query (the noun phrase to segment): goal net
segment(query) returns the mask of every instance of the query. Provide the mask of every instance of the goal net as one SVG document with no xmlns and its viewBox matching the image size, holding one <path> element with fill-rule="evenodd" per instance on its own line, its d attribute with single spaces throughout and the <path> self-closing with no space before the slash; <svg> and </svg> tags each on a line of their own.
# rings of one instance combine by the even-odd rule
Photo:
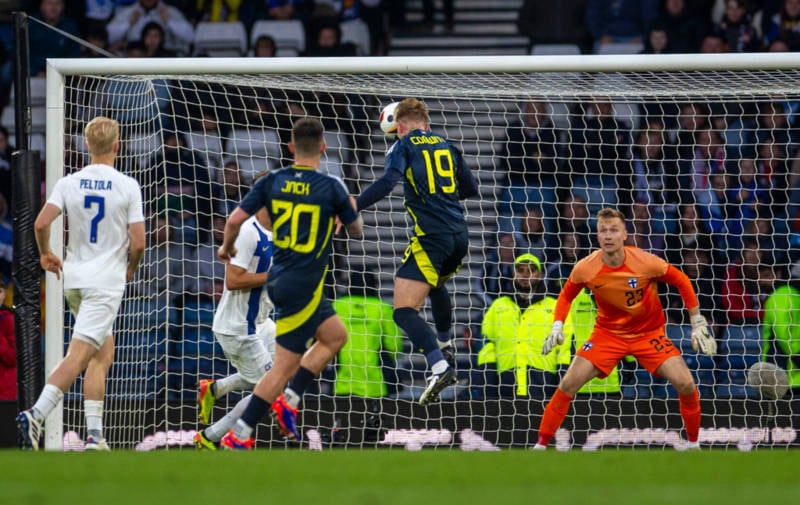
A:
<svg viewBox="0 0 800 505">
<path fill-rule="evenodd" d="M 596 247 L 594 214 L 603 207 L 619 208 L 628 217 L 629 242 L 663 257 L 690 275 L 704 314 L 713 325 L 720 351 L 713 359 L 691 349 L 687 314 L 676 291 L 663 287 L 662 300 L 667 312 L 667 336 L 680 348 L 699 387 L 703 411 L 702 442 L 728 447 L 744 443 L 794 444 L 798 404 L 786 396 L 774 401 L 747 385 L 747 369 L 762 358 L 764 306 L 772 291 L 798 275 L 797 186 L 800 77 L 796 62 L 778 55 L 760 55 L 757 68 L 752 58 L 685 56 L 324 59 L 49 60 L 47 185 L 89 162 L 81 134 L 86 121 L 99 114 L 116 118 L 121 124 L 122 147 L 117 168 L 141 182 L 147 223 L 147 248 L 140 270 L 128 288 L 115 327 L 116 356 L 108 378 L 105 411 L 106 436 L 113 447 L 145 449 L 189 446 L 197 428 L 196 384 L 200 378 L 220 378 L 232 372 L 210 330 L 224 280 L 224 266 L 215 258 L 225 219 L 246 192 L 254 174 L 290 164 L 286 145 L 293 120 L 306 114 L 323 120 L 327 147 L 320 170 L 342 178 L 354 195 L 382 174 L 385 153 L 390 144 L 377 125 L 381 107 L 410 95 L 422 99 L 430 110 L 431 128 L 459 146 L 480 184 L 480 197 L 464 201 L 471 244 L 460 273 L 447 284 L 453 303 L 453 336 L 457 349 L 458 384 L 445 390 L 438 404 L 421 408 L 417 403 L 428 371 L 424 359 L 393 326 L 390 309 L 382 322 L 345 318 L 346 324 L 361 335 L 306 393 L 301 410 L 301 430 L 324 447 L 454 447 L 484 449 L 533 446 L 542 411 L 559 374 L 590 333 L 595 311 L 591 296 L 573 305 L 576 332 L 555 358 L 542 360 L 539 350 L 550 327 L 508 317 L 490 329 L 483 324 L 488 307 L 506 295 L 515 300 L 513 257 L 529 251 L 541 260 L 543 279 L 534 296 L 555 296 L 577 260 Z M 561 447 L 679 446 L 682 433 L 675 389 L 631 361 L 623 360 L 607 380 L 591 382 L 578 396 L 556 442 Z M 338 239 L 325 292 L 332 299 L 363 295 L 361 271 L 374 273 L 378 296 L 391 306 L 393 277 L 412 233 L 399 185 L 388 198 L 363 212 L 365 235 L 362 241 Z M 79 448 L 85 434 L 81 380 L 66 394 L 63 411 L 47 420 L 47 447 Z M 48 275 L 46 368 L 49 373 L 68 343 L 72 320 L 62 309 L 60 286 Z M 782 352 L 784 342 L 769 340 L 766 355 L 797 378 L 796 365 Z M 258 429 L 259 447 L 286 446 L 267 419 Z M 217 419 L 242 396 L 235 392 L 218 400 L 213 417 Z"/>
</svg>

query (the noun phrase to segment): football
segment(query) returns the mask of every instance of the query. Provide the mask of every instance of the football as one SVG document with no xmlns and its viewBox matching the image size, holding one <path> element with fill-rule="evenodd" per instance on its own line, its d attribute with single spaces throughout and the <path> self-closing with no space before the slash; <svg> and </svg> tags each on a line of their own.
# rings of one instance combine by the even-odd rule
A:
<svg viewBox="0 0 800 505">
<path fill-rule="evenodd" d="M 789 387 L 787 373 L 781 368 L 772 363 L 762 362 L 757 362 L 751 366 L 747 374 L 747 384 L 764 396 L 771 399 L 780 399 L 785 395 Z"/>
<path fill-rule="evenodd" d="M 395 111 L 399 103 L 400 102 L 393 102 L 382 109 L 379 122 L 381 129 L 388 138 L 395 139 L 397 131 L 397 125 L 395 117 Z"/>
</svg>

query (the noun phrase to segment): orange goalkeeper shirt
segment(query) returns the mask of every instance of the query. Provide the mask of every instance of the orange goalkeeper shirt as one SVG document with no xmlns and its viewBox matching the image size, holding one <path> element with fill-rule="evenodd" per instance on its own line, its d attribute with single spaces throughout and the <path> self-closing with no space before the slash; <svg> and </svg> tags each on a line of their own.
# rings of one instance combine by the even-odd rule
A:
<svg viewBox="0 0 800 505">
<path fill-rule="evenodd" d="M 596 334 L 610 333 L 619 337 L 630 338 L 656 331 L 662 331 L 665 321 L 664 310 L 658 297 L 657 282 L 665 282 L 678 288 L 687 310 L 698 306 L 696 295 L 688 276 L 659 257 L 632 246 L 624 246 L 625 258 L 619 267 L 611 267 L 602 262 L 602 250 L 595 251 L 576 264 L 561 291 L 554 312 L 554 320 L 564 321 L 573 300 L 584 286 L 589 288 L 594 296 L 598 308 L 595 329 Z"/>
</svg>

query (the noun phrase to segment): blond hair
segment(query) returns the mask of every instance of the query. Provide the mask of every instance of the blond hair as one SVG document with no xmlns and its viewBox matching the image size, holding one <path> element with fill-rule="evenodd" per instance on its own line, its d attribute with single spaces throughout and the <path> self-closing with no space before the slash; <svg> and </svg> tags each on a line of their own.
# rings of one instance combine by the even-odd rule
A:
<svg viewBox="0 0 800 505">
<path fill-rule="evenodd" d="M 90 155 L 94 156 L 112 153 L 114 143 L 119 140 L 119 124 L 116 120 L 102 116 L 98 116 L 91 120 L 84 129 L 84 133 L 87 145 Z"/>
<path fill-rule="evenodd" d="M 616 209 L 610 208 L 605 208 L 598 211 L 597 216 L 597 220 L 606 219 L 612 219 L 616 218 L 620 220 L 624 225 L 625 221 L 625 217 L 623 213 Z"/>
<path fill-rule="evenodd" d="M 414 122 L 420 121 L 427 123 L 428 121 L 428 107 L 421 101 L 413 97 L 411 98 L 406 98 L 400 102 L 395 111 L 395 119 L 398 121 L 402 120 Z"/>
</svg>

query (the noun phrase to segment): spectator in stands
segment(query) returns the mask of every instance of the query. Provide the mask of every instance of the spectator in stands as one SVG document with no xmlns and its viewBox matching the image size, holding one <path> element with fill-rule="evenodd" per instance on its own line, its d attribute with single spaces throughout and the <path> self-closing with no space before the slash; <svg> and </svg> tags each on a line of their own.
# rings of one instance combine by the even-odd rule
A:
<svg viewBox="0 0 800 505">
<path fill-rule="evenodd" d="M 513 233 L 507 232 L 500 232 L 498 236 L 496 248 L 486 254 L 482 267 L 482 271 L 477 288 L 478 292 L 482 294 L 484 302 L 487 306 L 499 296 L 507 295 L 513 293 L 513 286 L 514 260 L 520 253 L 516 245 L 516 240 Z"/>
<path fill-rule="evenodd" d="M 547 204 L 555 201 L 556 175 L 558 168 L 558 155 L 557 148 L 560 134 L 554 125 L 545 102 L 533 101 L 524 103 L 520 116 L 507 130 L 503 151 L 499 159 L 504 159 L 506 163 L 508 187 L 500 196 L 500 214 L 510 216 L 523 210 L 527 204 Z"/>
<path fill-rule="evenodd" d="M 649 29 L 644 44 L 643 54 L 663 54 L 670 53 L 669 40 L 666 30 L 662 25 L 656 24 Z"/>
<path fill-rule="evenodd" d="M 645 128 L 636 135 L 636 141 L 633 148 L 632 169 L 630 170 L 632 181 L 624 185 L 633 189 L 629 192 L 621 191 L 618 196 L 621 208 L 636 202 L 649 203 L 654 230 L 661 233 L 674 231 L 674 224 L 677 219 L 677 208 L 680 201 L 680 192 L 678 166 L 674 159 L 667 159 L 665 155 L 666 133 L 663 122 L 660 118 L 650 118 Z"/>
<path fill-rule="evenodd" d="M 586 200 L 582 197 L 571 194 L 559 204 L 559 214 L 558 229 L 560 233 L 569 232 L 573 232 L 585 237 L 585 242 L 588 247 L 591 234 L 591 229 L 589 221 L 590 215 Z"/>
<path fill-rule="evenodd" d="M 175 51 L 165 49 L 165 38 L 166 34 L 162 25 L 156 22 L 149 22 L 142 28 L 141 35 L 141 41 L 145 48 L 145 57 L 176 57 Z"/>
<path fill-rule="evenodd" d="M 478 366 L 484 366 L 488 396 L 494 396 L 492 389 L 497 389 L 497 397 L 527 396 L 541 400 L 553 393 L 559 380 L 559 371 L 566 368 L 570 361 L 570 343 L 566 342 L 544 356 L 537 351 L 542 345 L 546 337 L 555 305 L 555 298 L 547 295 L 543 278 L 543 265 L 535 255 L 525 253 L 514 259 L 514 291 L 495 300 L 485 313 L 482 324 L 482 332 L 485 342 L 477 357 Z M 573 331 L 571 317 L 567 317 L 565 332 L 571 335 Z"/>
<path fill-rule="evenodd" d="M 226 136 L 223 132 L 223 127 L 218 119 L 214 107 L 201 107 L 197 110 L 189 113 L 191 125 L 185 135 L 187 147 L 202 157 L 202 162 L 208 169 L 210 177 L 213 182 L 222 182 L 223 161 L 222 156 L 223 150 L 222 139 Z"/>
<path fill-rule="evenodd" d="M 756 179 L 759 187 L 763 188 L 766 193 L 763 203 L 768 209 L 768 217 L 786 216 L 786 205 L 789 200 L 789 171 L 787 145 L 780 143 L 771 137 L 766 137 L 760 143 L 757 148 L 758 157 L 756 161 Z"/>
<path fill-rule="evenodd" d="M 403 335 L 393 320 L 393 310 L 391 305 L 385 302 L 379 297 L 377 276 L 371 271 L 361 268 L 351 269 L 348 294 L 337 299 L 333 303 L 334 310 L 339 314 L 346 329 L 348 337 L 347 342 L 338 353 L 338 361 L 334 391 L 335 395 L 349 395 L 367 398 L 380 398 L 396 392 L 398 386 L 396 377 L 392 377 L 395 357 L 403 348 Z"/>
<path fill-rule="evenodd" d="M 800 323 L 800 284 L 796 275 L 792 275 L 787 283 L 782 283 L 769 295 L 764 304 L 764 314 L 762 330 L 763 342 L 761 361 L 770 362 L 787 371 L 789 377 L 790 395 L 794 398 L 800 397 Z"/>
<path fill-rule="evenodd" d="M 6 296 L 7 286 L 4 278 L 0 275 L 0 401 L 12 401 L 17 399 L 17 377 L 16 354 L 16 345 L 14 319 L 14 310 L 5 304 Z"/>
<path fill-rule="evenodd" d="M 670 263 L 681 265 L 683 260 L 681 253 L 684 249 L 697 249 L 705 251 L 709 251 L 713 249 L 713 245 L 710 232 L 706 221 L 702 220 L 696 204 L 692 201 L 683 203 L 679 207 L 679 217 L 677 229 L 666 237 L 666 258 Z"/>
<path fill-rule="evenodd" d="M 9 202 L 1 193 L 0 195 L 0 278 L 11 278 L 12 274 L 13 260 L 13 224 Z"/>
<path fill-rule="evenodd" d="M 80 48 L 76 43 L 50 28 L 52 27 L 74 36 L 79 36 L 79 29 L 76 21 L 64 15 L 64 0 L 40 0 L 38 8 L 38 13 L 33 16 L 50 26 L 46 27 L 36 22 L 29 23 L 29 49 L 30 71 L 31 76 L 45 77 L 45 64 L 47 58 L 77 58 L 80 54 Z"/>
<path fill-rule="evenodd" d="M 705 36 L 702 40 L 698 51 L 699 53 L 712 54 L 724 53 L 729 52 L 728 48 L 722 35 L 716 33 L 712 33 Z"/>
<path fill-rule="evenodd" d="M 523 0 L 522 5 L 518 13 L 517 24 L 519 34 L 529 37 L 531 48 L 537 44 L 576 44 L 584 54 L 591 50 L 591 37 L 585 23 L 586 0 L 561 0 L 557 2 L 544 2 L 540 0 Z"/>
<path fill-rule="evenodd" d="M 308 11 L 309 7 L 313 2 L 305 0 L 253 0 L 242 2 L 239 9 L 239 18 L 243 23 L 249 32 L 256 21 L 263 20 L 283 21 L 290 20 L 298 20 L 305 21 L 308 17 Z"/>
<path fill-rule="evenodd" d="M 747 9 L 745 4 L 745 0 L 725 0 L 725 13 L 719 24 L 715 27 L 715 31 L 723 37 L 727 47 L 730 52 L 753 52 L 758 51 L 761 47 L 761 41 L 755 28 L 752 24 L 752 18 Z"/>
<path fill-rule="evenodd" d="M 146 47 L 142 41 L 133 41 L 127 43 L 124 49 L 124 57 L 129 58 L 142 58 L 146 56 Z"/>
<path fill-rule="evenodd" d="M 629 135 L 630 125 L 616 117 L 612 102 L 606 97 L 596 97 L 588 106 L 575 117 L 568 140 L 569 144 L 566 148 L 570 150 L 571 156 L 567 157 L 566 169 L 559 172 L 559 187 L 573 187 L 573 193 L 579 192 L 585 196 L 591 212 L 604 206 L 617 204 L 618 181 L 628 182 L 630 167 L 629 157 L 630 143 Z"/>
<path fill-rule="evenodd" d="M 775 40 L 779 39 L 784 41 L 792 52 L 800 50 L 800 0 L 785 0 L 781 11 L 768 18 L 764 31 L 764 45 L 768 46 Z"/>
<path fill-rule="evenodd" d="M 650 210 L 650 206 L 647 202 L 635 201 L 631 207 L 631 216 L 630 221 L 631 229 L 629 235 L 631 244 L 645 251 L 659 256 L 663 255 L 665 248 L 664 235 L 655 228 Z"/>
<path fill-rule="evenodd" d="M 196 0 L 191 2 L 187 2 L 189 8 L 186 12 L 189 21 L 195 26 L 200 22 L 234 22 L 239 21 L 239 9 L 244 0 Z"/>
<path fill-rule="evenodd" d="M 725 150 L 718 132 L 706 126 L 695 131 L 691 144 L 691 153 L 688 159 L 679 160 L 680 186 L 683 190 L 692 189 L 695 201 L 699 204 L 704 205 L 709 203 L 711 199 L 710 184 L 710 176 L 715 173 L 721 174 L 725 172 Z"/>
<path fill-rule="evenodd" d="M 677 126 L 676 124 L 671 139 L 670 137 L 671 144 L 665 157 L 668 159 L 676 159 L 680 163 L 684 163 L 693 158 L 696 145 L 696 139 L 697 131 L 710 127 L 710 112 L 708 106 L 701 103 L 687 102 L 680 105 L 679 109 Z M 671 125 L 665 124 L 665 128 L 671 129 Z"/>
<path fill-rule="evenodd" d="M 595 53 L 601 44 L 614 43 L 643 43 L 647 28 L 656 18 L 658 14 L 658 0 L 618 0 L 611 2 L 604 0 L 587 0 L 586 11 L 586 23 L 595 42 Z"/>
<path fill-rule="evenodd" d="M 791 50 L 787 42 L 782 39 L 778 38 L 770 42 L 767 46 L 767 52 L 790 52 Z"/>
<path fill-rule="evenodd" d="M 105 25 L 100 25 L 90 24 L 84 34 L 86 42 L 100 49 L 108 51 L 108 33 Z M 84 46 L 80 46 L 81 58 L 87 58 L 104 57 L 104 55 L 90 48 Z"/>
<path fill-rule="evenodd" d="M 316 34 L 312 39 L 311 45 L 303 54 L 303 56 L 326 57 L 357 56 L 357 49 L 355 45 L 349 42 L 343 43 L 341 40 L 342 33 L 338 21 L 333 22 L 328 22 L 320 25 Z"/>
<path fill-rule="evenodd" d="M 720 297 L 722 276 L 713 265 L 713 259 L 709 250 L 690 246 L 674 250 L 680 260 L 681 268 L 691 281 L 701 307 L 701 313 L 718 333 L 727 322 L 721 303 Z M 680 296 L 676 289 L 670 286 L 667 292 L 666 314 L 670 322 L 674 324 L 690 324 L 689 318 L 686 316 Z"/>
<path fill-rule="evenodd" d="M 706 19 L 693 13 L 687 0 L 664 0 L 661 14 L 657 19 L 656 24 L 663 27 L 667 35 L 671 52 L 679 53 L 693 53 L 697 51 L 704 35 L 708 32 L 709 26 Z"/>
<path fill-rule="evenodd" d="M 215 211 L 223 216 L 228 216 L 236 207 L 243 197 L 245 192 L 245 186 L 242 180 L 242 175 L 235 159 L 230 159 L 225 162 L 222 172 L 220 194 L 217 200 Z"/>
<path fill-rule="evenodd" d="M 165 48 L 181 55 L 189 54 L 189 50 L 194 38 L 194 28 L 179 9 L 170 5 L 163 0 L 138 0 L 135 4 L 119 9 L 108 25 L 109 41 L 112 47 L 116 45 L 141 39 L 144 26 L 151 22 L 155 22 L 161 25 L 165 34 Z"/>
<path fill-rule="evenodd" d="M 184 273 L 185 259 L 190 256 L 188 247 L 175 242 L 173 229 L 164 212 L 150 217 L 147 244 L 142 262 L 144 282 L 140 285 L 146 289 L 145 297 L 156 303 L 164 306 L 174 303 L 175 299 L 183 296 L 187 279 Z"/>
<path fill-rule="evenodd" d="M 225 281 L 225 265 L 217 259 L 218 248 L 222 244 L 224 236 L 224 227 L 227 215 L 215 214 L 212 218 L 212 229 L 207 238 L 194 247 L 185 248 L 189 255 L 185 259 L 185 266 L 184 270 L 186 291 L 193 295 L 204 295 L 211 299 L 216 297 L 217 293 L 222 294 L 222 286 Z"/>
<path fill-rule="evenodd" d="M 262 35 L 258 37 L 253 46 L 253 57 L 275 57 L 277 49 L 275 40 L 268 35 Z"/>
<path fill-rule="evenodd" d="M 560 246 L 557 250 L 559 256 L 558 260 L 550 264 L 547 269 L 545 277 L 549 284 L 549 292 L 558 292 L 562 288 L 572 269 L 579 259 L 585 256 L 589 253 L 591 245 L 587 236 L 573 231 L 567 231 L 558 234 Z"/>
<path fill-rule="evenodd" d="M 520 251 L 533 254 L 544 261 L 549 263 L 555 255 L 554 249 L 548 239 L 549 235 L 546 230 L 544 213 L 540 205 L 529 205 L 519 219 L 519 223 L 516 232 L 516 244 Z"/>
<path fill-rule="evenodd" d="M 763 301 L 770 291 L 763 291 L 759 280 L 760 268 L 763 265 L 771 266 L 771 260 L 756 240 L 748 238 L 739 252 L 739 259 L 727 268 L 722 287 L 722 306 L 727 316 L 727 324 L 741 325 L 746 324 L 760 324 L 763 318 Z"/>
<path fill-rule="evenodd" d="M 383 0 L 360 0 L 359 5 L 359 17 L 367 25 L 370 38 L 370 56 L 382 56 L 388 54 L 390 46 L 390 32 L 387 26 L 386 17 L 386 8 L 383 4 Z"/>
</svg>

